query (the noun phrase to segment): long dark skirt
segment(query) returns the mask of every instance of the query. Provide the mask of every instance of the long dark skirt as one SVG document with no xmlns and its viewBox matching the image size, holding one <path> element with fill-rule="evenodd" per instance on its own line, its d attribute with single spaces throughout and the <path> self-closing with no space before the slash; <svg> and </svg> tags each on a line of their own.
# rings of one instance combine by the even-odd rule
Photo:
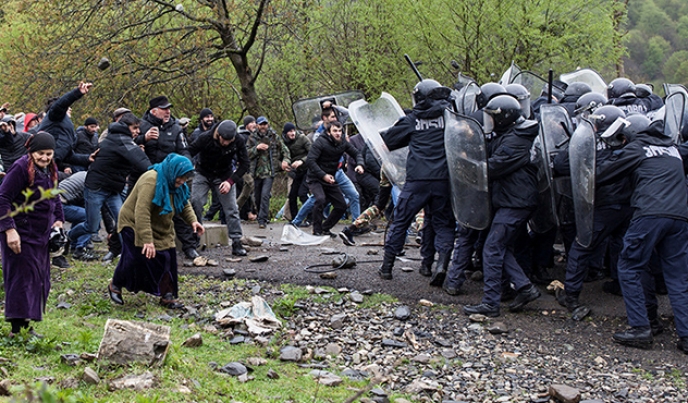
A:
<svg viewBox="0 0 688 403">
<path fill-rule="evenodd" d="M 6 319 L 28 319 L 36 321 L 41 321 L 51 287 L 50 278 L 50 262 L 47 242 L 39 244 L 28 242 L 28 237 L 22 238 L 20 254 L 14 254 L 7 245 L 5 232 L 0 234 L 0 246 L 2 257 L 2 264 L 5 293 L 5 302 L 4 313 Z"/>
<path fill-rule="evenodd" d="M 154 259 L 147 259 L 142 253 L 142 247 L 135 247 L 135 235 L 133 229 L 126 227 L 120 233 L 122 240 L 122 254 L 113 276 L 113 284 L 118 287 L 123 288 L 135 293 L 142 291 L 159 297 L 171 292 L 176 299 L 178 296 L 178 279 L 176 249 L 157 250 Z"/>
</svg>

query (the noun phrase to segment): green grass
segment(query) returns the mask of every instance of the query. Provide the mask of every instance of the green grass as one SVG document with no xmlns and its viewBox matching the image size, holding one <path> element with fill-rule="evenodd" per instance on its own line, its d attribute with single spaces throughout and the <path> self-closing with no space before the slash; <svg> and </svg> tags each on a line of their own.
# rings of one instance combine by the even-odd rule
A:
<svg viewBox="0 0 688 403">
<path fill-rule="evenodd" d="M 263 402 L 342 402 L 355 393 L 349 388 L 362 388 L 367 383 L 347 381 L 337 387 L 319 386 L 307 373 L 311 370 L 277 360 L 279 347 L 289 342 L 286 334 L 277 331 L 266 348 L 256 345 L 230 345 L 221 335 L 204 332 L 203 326 L 212 322 L 212 315 L 221 308 L 219 303 L 232 304 L 251 299 L 251 281 L 226 281 L 188 276 L 180 277 L 180 298 L 185 304 L 197 307 L 201 319 L 197 322 L 174 315 L 168 323 L 160 319 L 167 311 L 158 305 L 158 298 L 142 293 L 135 295 L 124 291 L 125 306 L 114 306 L 110 302 L 105 291 L 115 266 L 110 265 L 75 263 L 75 267 L 65 270 L 53 269 L 52 288 L 43 322 L 33 324 L 36 331 L 46 336 L 41 340 L 24 333 L 14 338 L 0 337 L 0 365 L 8 371 L 14 397 L 0 401 L 93 402 L 216 402 L 220 401 Z M 107 318 L 152 322 L 170 326 L 172 344 L 163 366 L 149 368 L 139 364 L 124 368 L 96 362 L 71 367 L 61 362 L 61 354 L 97 353 Z M 296 301 L 308 300 L 315 303 L 325 301 L 324 297 L 309 293 L 305 288 L 285 284 L 280 287 L 284 294 L 269 302 L 281 318 L 299 313 L 293 308 Z M 108 382 L 128 374 L 140 374 L 150 370 L 159 382 L 155 388 L 144 393 L 131 391 L 108 391 Z M 265 357 L 268 361 L 267 365 L 255 367 L 251 374 L 255 379 L 245 383 L 214 370 L 211 363 L 221 366 L 233 361 L 243 361 L 249 357 Z M 88 385 L 81 379 L 85 366 L 90 366 L 102 379 L 99 385 Z M 203 345 L 197 348 L 180 347 L 184 340 L 198 332 L 202 333 Z M 368 298 L 367 304 L 395 301 L 390 297 L 377 294 Z M 46 377 L 54 379 L 50 386 L 42 386 L 35 380 Z M 281 376 L 276 380 L 268 379 L 266 375 L 271 368 Z M 72 304 L 69 309 L 56 309 L 58 300 Z M 62 388 L 70 379 L 79 386 L 74 389 Z M 6 335 L 10 327 L 4 323 L 0 333 Z M 182 393 L 187 387 L 192 393 Z"/>
</svg>

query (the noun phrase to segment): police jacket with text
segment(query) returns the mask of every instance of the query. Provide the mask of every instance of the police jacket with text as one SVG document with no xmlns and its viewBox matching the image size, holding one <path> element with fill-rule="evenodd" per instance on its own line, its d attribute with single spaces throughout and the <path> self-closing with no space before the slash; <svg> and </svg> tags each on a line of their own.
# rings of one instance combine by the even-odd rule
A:
<svg viewBox="0 0 688 403">
<path fill-rule="evenodd" d="M 170 116 L 170 120 L 166 124 L 161 120 L 147 111 L 142 118 L 140 125 L 140 134 L 136 139 L 136 143 L 144 145 L 146 154 L 153 164 L 161 162 L 171 153 L 176 153 L 192 159 L 187 149 L 188 145 L 181 126 L 177 122 L 176 118 Z M 159 139 L 146 141 L 145 134 L 150 128 L 155 126 L 159 128 Z"/>
<path fill-rule="evenodd" d="M 645 115 L 650 111 L 654 110 L 656 102 L 655 102 L 649 97 L 643 98 L 631 97 L 626 97 L 614 98 L 609 100 L 609 104 L 616 106 L 622 110 L 623 110 L 626 115 L 633 113 L 637 113 Z"/>
<path fill-rule="evenodd" d="M 245 142 L 243 136 L 237 135 L 229 146 L 223 148 L 213 136 L 216 128 L 221 122 L 214 124 L 209 130 L 198 135 L 195 141 L 189 146 L 188 150 L 196 162 L 196 169 L 198 173 L 211 180 L 216 179 L 227 181 L 232 185 L 241 179 L 248 170 L 250 163 Z"/>
<path fill-rule="evenodd" d="M 622 149 L 614 152 L 608 160 L 597 165 L 596 172 L 597 183 L 602 184 L 610 183 L 629 176 L 633 190 L 631 201 L 631 206 L 635 209 L 633 219 L 644 216 L 654 216 L 688 220 L 688 190 L 685 183 L 684 163 L 678 149 L 673 143 L 671 139 L 652 136 L 645 133 L 638 133 L 635 139 Z"/>
<path fill-rule="evenodd" d="M 315 140 L 311 146 L 305 162 L 308 169 L 307 178 L 308 182 L 318 181 L 322 181 L 324 176 L 327 174 L 334 176 L 339 168 L 340 160 L 344 153 L 346 153 L 355 159 L 357 165 L 364 166 L 364 162 L 362 157 L 355 147 L 348 142 L 343 134 L 340 142 L 336 142 L 328 133 L 324 133 Z"/>
<path fill-rule="evenodd" d="M 93 190 L 101 189 L 116 194 L 121 193 L 124 188 L 127 177 L 130 173 L 138 177 L 145 172 L 151 164 L 145 152 L 135 143 L 127 124 L 116 122 L 109 125 L 108 130 L 108 136 L 100 143 L 98 152 L 93 163 L 89 167 L 85 182 L 85 186 Z"/>
<path fill-rule="evenodd" d="M 389 150 L 394 150 L 409 146 L 406 168 L 406 181 L 449 181 L 449 174 L 444 143 L 444 110 L 451 107 L 448 100 L 435 100 L 427 99 L 416 104 L 412 112 L 395 123 L 382 137 Z"/>
<path fill-rule="evenodd" d="M 493 138 L 487 145 L 488 169 L 488 178 L 490 182 L 492 204 L 494 209 L 503 208 L 526 208 L 533 209 L 538 206 L 537 174 L 538 170 L 537 166 L 531 162 L 531 156 L 530 152 L 534 140 L 538 133 L 538 125 L 526 120 L 526 123 L 511 127 L 508 131 Z"/>
</svg>

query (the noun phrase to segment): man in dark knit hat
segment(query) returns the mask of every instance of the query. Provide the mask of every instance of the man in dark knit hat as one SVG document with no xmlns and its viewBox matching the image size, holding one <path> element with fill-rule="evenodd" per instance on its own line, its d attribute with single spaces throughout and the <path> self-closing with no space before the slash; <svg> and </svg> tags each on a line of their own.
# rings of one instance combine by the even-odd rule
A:
<svg viewBox="0 0 688 403">
<path fill-rule="evenodd" d="M 190 144 L 196 139 L 199 134 L 208 130 L 212 127 L 215 122 L 214 114 L 211 109 L 207 108 L 203 108 L 200 112 L 199 117 L 199 122 L 198 126 L 191 134 L 188 139 Z"/>
<path fill-rule="evenodd" d="M 196 161 L 196 172 L 192 189 L 191 202 L 198 218 L 203 217 L 202 210 L 207 201 L 207 197 L 209 189 L 215 189 L 225 214 L 228 235 L 232 242 L 232 254 L 245 257 L 246 252 L 241 243 L 242 231 L 238 208 L 236 202 L 236 190 L 234 184 L 248 171 L 249 161 L 246 146 L 242 137 L 237 135 L 237 128 L 235 123 L 229 119 L 215 125 L 211 129 L 200 134 L 196 140 L 189 146 L 189 151 Z"/>
</svg>

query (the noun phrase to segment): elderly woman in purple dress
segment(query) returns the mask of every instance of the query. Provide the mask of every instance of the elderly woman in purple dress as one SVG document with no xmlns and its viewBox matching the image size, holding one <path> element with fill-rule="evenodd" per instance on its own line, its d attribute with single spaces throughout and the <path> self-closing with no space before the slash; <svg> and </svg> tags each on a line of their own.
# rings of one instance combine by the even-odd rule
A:
<svg viewBox="0 0 688 403">
<path fill-rule="evenodd" d="M 64 220 L 60 198 L 53 198 L 37 202 L 31 212 L 21 212 L 11 217 L 14 206 L 38 200 L 41 195 L 39 188 L 47 189 L 54 188 L 57 183 L 57 167 L 53 159 L 55 144 L 53 136 L 46 132 L 39 132 L 27 140 L 28 154 L 21 157 L 10 167 L 0 187 L 0 245 L 5 293 L 5 318 L 11 325 L 11 336 L 28 327 L 30 321 L 41 321 L 50 289 L 50 261 L 48 244 L 52 227 L 61 228 Z M 33 193 L 27 200 L 23 192 L 29 188 Z M 31 327 L 30 332 L 37 336 Z"/>
</svg>

